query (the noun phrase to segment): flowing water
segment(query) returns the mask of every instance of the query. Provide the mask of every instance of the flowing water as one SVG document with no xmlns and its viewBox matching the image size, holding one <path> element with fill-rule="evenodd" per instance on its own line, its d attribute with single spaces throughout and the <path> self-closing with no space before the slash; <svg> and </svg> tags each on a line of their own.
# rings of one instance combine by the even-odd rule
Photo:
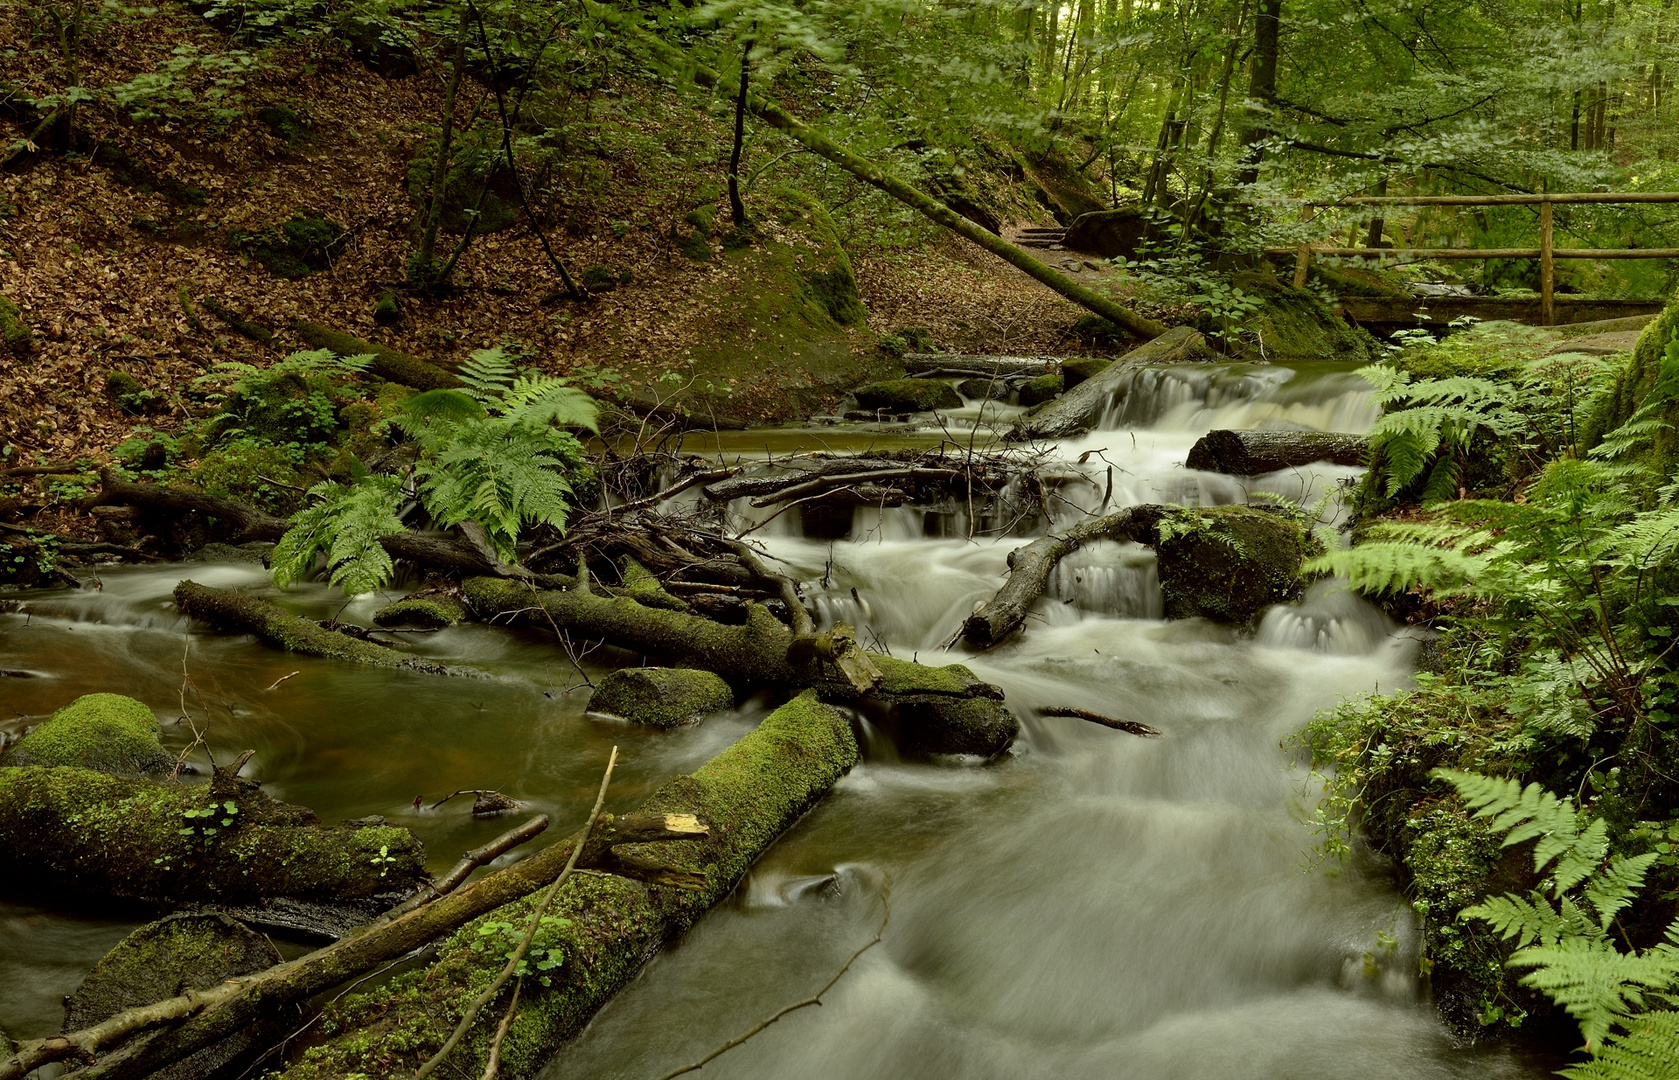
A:
<svg viewBox="0 0 1679 1080">
<path fill-rule="evenodd" d="M 740 506 L 730 512 L 807 583 L 820 620 L 853 622 L 865 642 L 904 658 L 967 663 L 1021 708 L 1066 704 L 1155 725 L 1166 737 L 1148 741 L 1072 719 L 1028 718 L 1014 751 L 1001 761 L 901 762 L 889 742 L 865 729 L 865 760 L 759 862 L 741 889 L 652 962 L 542 1074 L 546 1078 L 658 1076 L 821 987 L 875 931 L 891 898 L 883 942 L 860 957 L 818 1007 L 797 1012 L 705 1068 L 712 1077 L 1126 1077 L 1315 1078 L 1532 1077 L 1546 1070 L 1510 1051 L 1459 1045 L 1437 1021 L 1418 979 L 1413 917 L 1380 866 L 1303 873 L 1312 838 L 1299 819 L 1308 794 L 1286 738 L 1339 697 L 1403 685 L 1416 642 L 1363 602 L 1323 585 L 1244 635 L 1199 621 L 1163 622 L 1151 553 L 1135 545 L 1102 543 L 1067 558 L 1024 636 L 982 657 L 945 649 L 964 616 L 994 591 L 1030 523 L 954 508 L 859 508 L 843 540 L 807 539 L 798 517 Z M 107 689 L 143 698 L 160 714 L 170 747 L 186 750 L 199 730 L 218 759 L 252 747 L 267 791 L 334 819 L 378 814 L 416 830 L 438 869 L 506 824 L 472 822 L 459 800 L 433 812 L 411 808 L 460 788 L 497 787 L 564 822 L 582 814 L 610 744 L 625 748 L 608 807 L 627 810 L 668 775 L 694 767 L 749 729 L 768 706 L 763 701 L 669 734 L 588 719 L 579 682 L 629 658 L 604 650 L 570 659 L 547 636 L 468 626 L 412 637 L 417 652 L 490 671 L 492 679 L 441 679 L 289 657 L 243 640 L 188 631 L 167 598 L 181 576 L 216 585 L 260 585 L 261 566 L 207 563 L 104 570 L 101 589 L 30 595 L 0 621 L 0 723 L 17 729 L 79 694 Z M 1141 501 L 1215 506 L 1270 492 L 1335 515 L 1333 493 L 1357 471 L 1322 465 L 1242 480 L 1183 469 L 1192 441 L 1210 428 L 1276 426 L 1360 432 L 1374 419 L 1368 396 L 1348 365 L 1258 366 L 1220 364 L 1141 372 L 1111 404 L 1098 431 L 1054 449 L 1053 524 Z M 21 896 L 0 905 L 0 1022 L 20 1037 L 57 1029 L 60 996 L 143 916 L 84 918 Z M 824 447 L 853 450 L 984 437 L 1010 409 L 972 404 L 938 428 L 816 427 L 730 434 L 702 449 L 728 458 Z M 322 586 L 288 591 L 291 608 L 321 618 L 345 606 Z M 355 599 L 339 617 L 363 622 L 383 597 Z"/>
</svg>

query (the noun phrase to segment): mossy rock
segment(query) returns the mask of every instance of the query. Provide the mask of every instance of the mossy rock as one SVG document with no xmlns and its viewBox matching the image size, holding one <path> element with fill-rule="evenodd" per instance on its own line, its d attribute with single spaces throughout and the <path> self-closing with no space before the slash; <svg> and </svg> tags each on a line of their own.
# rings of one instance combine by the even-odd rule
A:
<svg viewBox="0 0 1679 1080">
<path fill-rule="evenodd" d="M 163 774 L 171 771 L 175 760 L 162 749 L 160 725 L 150 708 L 133 698 L 109 693 L 96 693 L 83 696 L 59 710 L 32 731 L 0 759 L 4 766 L 75 767 L 122 775 Z"/>
<path fill-rule="evenodd" d="M 1283 516 L 1243 506 L 1188 508 L 1165 516 L 1157 528 L 1158 539 L 1155 548 L 1167 619 L 1202 617 L 1218 622 L 1246 625 L 1253 622 L 1266 607 L 1298 598 L 1303 587 L 1298 573 L 1307 553 L 1308 537 L 1298 525 Z"/>
<path fill-rule="evenodd" d="M 34 343 L 31 329 L 23 317 L 22 310 L 13 302 L 0 294 L 0 344 L 17 359 L 23 359 L 33 351 Z"/>
<path fill-rule="evenodd" d="M 1679 291 L 1676 291 L 1661 314 L 1643 330 L 1637 341 L 1630 361 L 1615 382 L 1612 393 L 1604 397 L 1583 427 L 1582 442 L 1589 447 L 1631 417 L 1657 383 L 1666 349 L 1679 335 Z M 1657 433 L 1653 441 L 1652 462 L 1662 476 L 1670 475 L 1679 459 L 1679 427 L 1679 405 L 1670 406 L 1662 418 L 1669 426 Z"/>
<path fill-rule="evenodd" d="M 168 401 L 164 396 L 148 389 L 138 378 L 125 372 L 114 371 L 107 374 L 106 388 L 113 401 L 126 413 L 137 416 L 156 413 L 167 409 Z"/>
<path fill-rule="evenodd" d="M 225 444 L 205 454 L 192 474 L 194 484 L 211 495 L 239 500 L 281 516 L 294 512 L 301 503 L 297 489 L 305 486 L 296 470 L 292 453 L 288 449 L 251 440 L 237 440 Z"/>
<path fill-rule="evenodd" d="M 1071 333 L 1081 341 L 1093 345 L 1115 345 L 1132 341 L 1131 335 L 1121 327 L 1104 318 L 1094 315 L 1080 317 L 1071 327 Z"/>
<path fill-rule="evenodd" d="M 403 317 L 403 310 L 399 299 L 394 291 L 386 290 L 381 293 L 376 302 L 372 313 L 374 321 L 381 325 L 390 325 L 401 321 Z"/>
<path fill-rule="evenodd" d="M 733 706 L 734 695 L 727 682 L 714 673 L 695 669 L 643 667 L 619 669 L 606 676 L 594 690 L 589 701 L 591 711 L 654 727 L 672 728 L 693 722 L 706 715 Z"/>
<path fill-rule="evenodd" d="M 1351 327 L 1311 292 L 1281 284 L 1270 272 L 1261 270 L 1235 275 L 1233 285 L 1260 302 L 1259 310 L 1240 321 L 1238 340 L 1257 338 L 1257 344 L 1248 350 L 1269 360 L 1281 363 L 1306 360 L 1342 360 L 1373 361 L 1380 358 L 1380 345 L 1364 330 Z M 1215 318 L 1203 317 L 1203 333 L 1222 329 Z"/>
<path fill-rule="evenodd" d="M 1065 389 L 1064 376 L 1059 372 L 1043 374 L 1028 381 L 1021 386 L 1019 392 L 1019 403 L 1028 406 L 1041 405 L 1058 397 Z"/>
<path fill-rule="evenodd" d="M 345 228 L 327 219 L 298 214 L 280 225 L 256 232 L 231 229 L 228 234 L 229 246 L 244 253 L 275 276 L 289 280 L 299 279 L 329 267 L 348 243 L 351 234 Z"/>
<path fill-rule="evenodd" d="M 260 107 L 255 114 L 256 120 L 273 135 L 295 150 L 309 142 L 313 135 L 313 126 L 307 118 L 289 106 L 274 104 Z"/>
<path fill-rule="evenodd" d="M 75 1031 L 97 1024 L 123 1011 L 162 1001 L 190 990 L 205 990 L 227 979 L 259 972 L 282 961 L 278 952 L 266 938 L 226 915 L 214 913 L 174 914 L 138 928 L 114 947 L 93 969 L 66 1000 L 64 1031 Z"/>
<path fill-rule="evenodd" d="M 1069 390 L 1081 383 L 1100 374 L 1111 365 L 1112 360 L 1099 357 L 1089 357 L 1063 361 L 1061 368 L 1064 381 L 1064 389 Z"/>
<path fill-rule="evenodd" d="M 779 217 L 784 225 L 797 225 L 807 236 L 819 239 L 820 245 L 817 251 L 798 260 L 809 297 L 824 310 L 835 323 L 844 326 L 862 323 L 866 316 L 852 264 L 838 239 L 838 231 L 826 208 L 814 197 L 792 188 L 779 188 L 772 195 L 779 203 Z"/>
<path fill-rule="evenodd" d="M 966 398 L 978 400 L 1006 401 L 1010 392 L 1008 384 L 1003 378 L 968 378 L 957 384 L 957 392 Z"/>
<path fill-rule="evenodd" d="M 467 614 L 463 603 L 439 592 L 413 595 L 380 608 L 373 615 L 374 622 L 381 627 L 403 627 L 427 629 L 439 629 L 459 623 Z"/>
<path fill-rule="evenodd" d="M 860 408 L 867 410 L 881 410 L 898 413 L 961 408 L 962 401 L 955 389 L 946 383 L 938 380 L 904 378 L 871 383 L 858 387 L 853 392 Z"/>
</svg>

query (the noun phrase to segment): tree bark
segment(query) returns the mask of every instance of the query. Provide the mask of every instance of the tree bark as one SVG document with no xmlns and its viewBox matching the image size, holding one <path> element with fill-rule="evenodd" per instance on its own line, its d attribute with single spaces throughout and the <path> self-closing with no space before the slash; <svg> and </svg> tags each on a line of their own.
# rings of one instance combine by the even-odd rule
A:
<svg viewBox="0 0 1679 1080">
<path fill-rule="evenodd" d="M 368 369 L 370 373 L 391 382 L 421 390 L 457 388 L 463 384 L 455 374 L 432 362 L 314 323 L 299 319 L 292 323 L 294 331 L 307 342 L 317 348 L 328 349 L 342 356 L 370 355 L 374 358 Z"/>
<path fill-rule="evenodd" d="M 1368 441 L 1364 436 L 1326 432 L 1275 430 L 1221 430 L 1212 431 L 1199 439 L 1191 450 L 1186 462 L 1186 468 L 1239 476 L 1253 476 L 1321 461 L 1350 466 L 1367 465 Z"/>
<path fill-rule="evenodd" d="M 1146 341 L 1165 333 L 1166 327 L 1082 285 L 959 214 L 938 199 L 894 177 L 795 118 L 773 100 L 750 92 L 746 99 L 746 110 L 794 139 L 804 147 L 1006 261 L 1063 296 Z M 673 67 L 690 68 L 692 59 L 650 33 L 636 31 L 638 38 Z M 692 68 L 696 83 L 714 88 L 721 79 L 716 71 L 703 65 Z M 602 18 L 612 18 L 611 11 L 591 1 L 588 9 Z"/>
<path fill-rule="evenodd" d="M 728 193 L 733 223 L 738 228 L 744 228 L 748 223 L 748 216 L 741 197 L 739 175 L 744 146 L 744 125 L 749 91 L 750 75 L 749 60 L 753 42 L 747 41 L 742 49 L 739 83 L 735 106 L 733 140 L 727 180 Z"/>
<path fill-rule="evenodd" d="M 1008 555 L 1009 576 L 1000 590 L 963 623 L 961 635 L 970 646 L 984 650 L 1000 644 L 1022 626 L 1032 605 L 1043 592 L 1061 559 L 1077 550 L 1089 541 L 1102 539 L 1119 540 L 1135 539 L 1144 529 L 1151 538 L 1162 507 L 1145 506 L 1128 508 L 1107 516 L 1083 522 L 1062 533 L 1044 536 Z"/>
<path fill-rule="evenodd" d="M 1098 422 L 1116 390 L 1141 367 L 1212 359 L 1212 353 L 1201 334 L 1188 327 L 1177 327 L 1137 348 L 1092 378 L 1081 383 L 1016 426 L 1007 436 L 1009 441 L 1064 438 L 1087 431 Z"/>
<path fill-rule="evenodd" d="M 1264 153 L 1264 142 L 1272 134 L 1276 95 L 1276 84 L 1279 59 L 1282 0 L 1259 0 L 1255 26 L 1255 41 L 1249 97 L 1259 107 L 1251 108 L 1244 124 L 1242 139 L 1245 148 L 1242 163 L 1237 175 L 1237 184 L 1250 185 L 1257 180 Z"/>
</svg>

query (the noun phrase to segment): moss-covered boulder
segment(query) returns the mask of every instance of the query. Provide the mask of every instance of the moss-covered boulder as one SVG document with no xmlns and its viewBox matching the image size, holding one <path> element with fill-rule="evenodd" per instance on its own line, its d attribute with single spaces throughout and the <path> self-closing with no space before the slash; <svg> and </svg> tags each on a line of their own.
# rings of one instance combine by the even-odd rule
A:
<svg viewBox="0 0 1679 1080">
<path fill-rule="evenodd" d="M 1165 515 L 1157 525 L 1155 546 L 1166 617 L 1171 618 L 1204 617 L 1217 622 L 1249 624 L 1268 606 L 1296 599 L 1303 588 L 1298 574 L 1307 552 L 1308 536 L 1297 523 L 1280 515 L 1243 506 L 1189 508 Z"/>
<path fill-rule="evenodd" d="M 697 669 L 642 667 L 619 669 L 606 676 L 594 690 L 589 701 L 591 711 L 654 727 L 672 728 L 693 722 L 708 714 L 728 708 L 735 702 L 733 692 L 726 681 L 714 673 Z"/>
<path fill-rule="evenodd" d="M 622 846 L 616 851 L 704 874 L 704 885 L 694 890 L 658 886 L 607 873 L 574 874 L 558 892 L 548 914 L 558 917 L 539 932 L 533 947 L 564 960 L 548 985 L 525 979 L 518 1011 L 501 1046 L 501 1076 L 511 1080 L 534 1076 L 564 1040 L 572 1038 L 609 998 L 632 979 L 647 958 L 731 892 L 755 860 L 856 762 L 858 750 L 849 721 L 807 692 L 772 712 L 758 727 L 695 772 L 664 783 L 638 812 L 693 814 L 710 826 L 708 839 Z M 430 966 L 402 973 L 380 988 L 351 995 L 327 1007 L 324 1030 L 337 1033 L 330 1041 L 306 1051 L 281 1074 L 282 1080 L 324 1080 L 354 1075 L 370 1078 L 407 1077 L 444 1043 L 468 1003 L 506 962 L 502 948 L 483 948 L 486 936 L 498 942 L 525 924 L 539 898 L 532 896 L 490 913 L 443 942 Z M 483 1012 L 449 1063 L 471 1077 L 483 1073 L 488 1044 L 513 990 L 511 983 Z"/>
<path fill-rule="evenodd" d="M 1100 357 L 1086 357 L 1063 361 L 1061 368 L 1065 389 L 1070 389 L 1087 380 L 1095 377 L 1112 365 L 1112 359 Z"/>
<path fill-rule="evenodd" d="M 329 220 L 298 213 L 284 223 L 254 232 L 237 229 L 229 231 L 228 243 L 276 276 L 290 280 L 299 279 L 329 267 L 348 243 L 351 234 L 342 226 Z"/>
<path fill-rule="evenodd" d="M 24 319 L 21 309 L 13 302 L 0 294 L 0 345 L 15 358 L 22 359 L 33 351 L 34 343 L 31 329 Z"/>
<path fill-rule="evenodd" d="M 882 677 L 873 695 L 860 695 L 835 669 L 816 684 L 823 700 L 860 709 L 887 730 L 902 753 L 912 756 L 947 754 L 992 758 L 1006 751 L 1019 733 L 1019 721 L 1004 703 L 1001 689 L 978 678 L 969 667 L 957 663 L 935 668 L 880 655 L 870 655 Z"/>
<path fill-rule="evenodd" d="M 466 615 L 465 606 L 461 601 L 445 593 L 422 591 L 380 608 L 372 616 L 378 626 L 426 629 L 439 629 L 459 623 Z"/>
<path fill-rule="evenodd" d="M 1009 386 L 1005 380 L 998 378 L 987 378 L 977 377 L 967 379 L 957 384 L 957 392 L 965 398 L 981 400 L 1006 401 L 1009 395 Z"/>
<path fill-rule="evenodd" d="M 905 378 L 870 383 L 856 388 L 853 392 L 860 408 L 867 410 L 881 410 L 898 413 L 931 411 L 937 409 L 956 409 L 962 405 L 961 398 L 953 387 L 939 380 Z"/>
<path fill-rule="evenodd" d="M 0 768 L 0 876 L 32 888 L 165 904 L 202 903 L 244 904 L 275 896 L 318 901 L 348 901 L 405 893 L 427 877 L 422 845 L 405 829 L 388 826 L 323 828 L 308 810 L 278 802 L 243 785 L 213 794 L 209 787 L 114 776 L 77 767 Z"/>
<path fill-rule="evenodd" d="M 123 1011 L 165 1000 L 189 990 L 204 990 L 224 980 L 261 971 L 282 961 L 278 952 L 266 938 L 226 915 L 214 913 L 175 914 L 140 927 L 115 946 L 94 968 L 65 1002 L 64 1032 L 75 1031 L 97 1024 Z"/>
<path fill-rule="evenodd" d="M 160 740 L 160 724 L 150 708 L 135 699 L 111 693 L 87 694 L 55 712 L 0 758 L 0 766 L 23 766 L 74 767 L 121 775 L 163 774 L 171 770 L 175 760 L 163 750 Z"/>
<path fill-rule="evenodd" d="M 1019 389 L 1019 404 L 1027 406 L 1036 406 L 1055 399 L 1066 389 L 1062 372 L 1054 372 L 1038 376 L 1024 383 Z"/>
<path fill-rule="evenodd" d="M 1254 312 L 1238 320 L 1231 339 L 1254 356 L 1281 363 L 1306 360 L 1348 360 L 1373 361 L 1380 358 L 1380 346 L 1367 331 L 1350 326 L 1311 292 L 1280 283 L 1268 269 L 1237 274 L 1232 283 L 1260 305 Z M 1225 331 L 1221 316 L 1204 315 L 1197 327 L 1205 332 Z"/>
</svg>

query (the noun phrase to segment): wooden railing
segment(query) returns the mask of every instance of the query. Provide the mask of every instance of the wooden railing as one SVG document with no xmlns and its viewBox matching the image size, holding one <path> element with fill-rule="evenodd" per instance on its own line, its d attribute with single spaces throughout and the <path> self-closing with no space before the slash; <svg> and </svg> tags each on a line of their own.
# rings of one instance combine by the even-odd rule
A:
<svg viewBox="0 0 1679 1080">
<path fill-rule="evenodd" d="M 1601 249 L 1555 248 L 1553 241 L 1553 206 L 1560 204 L 1612 204 L 1679 203 L 1679 192 L 1591 192 L 1481 196 L 1351 197 L 1334 202 L 1306 203 L 1308 216 L 1314 208 L 1357 206 L 1494 206 L 1535 205 L 1539 206 L 1540 246 L 1536 248 L 1451 248 L 1443 249 L 1334 247 L 1306 244 L 1293 248 L 1266 248 L 1266 255 L 1296 255 L 1294 286 L 1304 286 L 1311 256 L 1388 258 L 1402 255 L 1417 260 L 1493 259 L 1538 259 L 1540 264 L 1542 323 L 1552 325 L 1555 320 L 1555 259 L 1679 259 L 1679 248 L 1623 248 Z"/>
</svg>

